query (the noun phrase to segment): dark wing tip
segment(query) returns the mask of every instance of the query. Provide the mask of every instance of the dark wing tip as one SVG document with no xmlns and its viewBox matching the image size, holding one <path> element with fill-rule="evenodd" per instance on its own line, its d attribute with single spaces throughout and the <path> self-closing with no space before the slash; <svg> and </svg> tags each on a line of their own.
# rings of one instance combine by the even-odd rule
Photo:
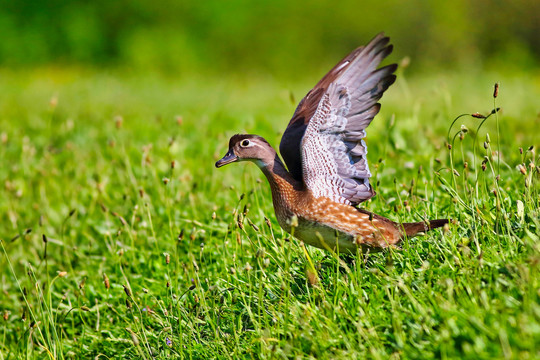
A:
<svg viewBox="0 0 540 360">
<path fill-rule="evenodd" d="M 377 73 L 384 73 L 387 75 L 382 75 L 381 78 L 380 82 L 384 85 L 384 89 L 383 92 L 391 85 L 395 82 L 396 78 L 396 75 L 394 74 L 398 67 L 398 65 L 394 63 L 394 64 L 387 65 L 376 70 Z"/>
<path fill-rule="evenodd" d="M 394 74 L 391 74 L 385 78 L 384 85 L 384 90 L 382 91 L 386 91 L 392 84 L 394 84 L 397 78 L 398 77 Z"/>
<path fill-rule="evenodd" d="M 385 32 L 383 31 L 381 31 L 372 38 L 368 43 L 368 44 L 379 40 L 382 39 L 386 40 L 384 41 L 389 41 L 389 37 L 385 35 Z"/>
<path fill-rule="evenodd" d="M 374 37 L 369 41 L 365 47 L 367 49 L 369 49 L 373 47 L 382 47 L 380 48 L 387 46 L 386 49 L 387 49 L 391 52 L 393 48 L 393 45 L 388 45 L 390 41 L 390 37 L 386 36 L 385 36 L 384 32 L 381 32 Z"/>
<path fill-rule="evenodd" d="M 391 73 L 394 73 L 397 69 L 398 68 L 398 64 L 394 63 L 389 65 L 388 65 L 381 68 L 382 69 L 389 69 L 387 70 Z"/>
</svg>

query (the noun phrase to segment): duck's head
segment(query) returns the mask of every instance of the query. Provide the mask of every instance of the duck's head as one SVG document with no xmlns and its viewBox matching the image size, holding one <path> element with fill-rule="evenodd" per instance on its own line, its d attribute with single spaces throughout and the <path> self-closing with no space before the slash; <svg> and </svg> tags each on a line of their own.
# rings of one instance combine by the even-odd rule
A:
<svg viewBox="0 0 540 360">
<path fill-rule="evenodd" d="M 227 164 L 240 161 L 246 161 L 246 160 L 255 162 L 260 167 L 265 167 L 273 161 L 276 155 L 275 151 L 269 143 L 263 138 L 257 135 L 243 134 L 239 134 L 232 136 L 229 142 L 229 149 L 226 155 L 214 164 L 218 168 Z"/>
</svg>

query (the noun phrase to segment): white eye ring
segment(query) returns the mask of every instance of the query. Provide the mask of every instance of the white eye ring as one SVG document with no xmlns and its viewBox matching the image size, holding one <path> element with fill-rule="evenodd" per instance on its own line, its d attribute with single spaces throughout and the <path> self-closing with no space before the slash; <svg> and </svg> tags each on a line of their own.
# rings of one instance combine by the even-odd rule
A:
<svg viewBox="0 0 540 360">
<path fill-rule="evenodd" d="M 250 141 L 248 139 L 244 139 L 240 144 L 241 147 L 247 147 L 251 145 Z"/>
</svg>

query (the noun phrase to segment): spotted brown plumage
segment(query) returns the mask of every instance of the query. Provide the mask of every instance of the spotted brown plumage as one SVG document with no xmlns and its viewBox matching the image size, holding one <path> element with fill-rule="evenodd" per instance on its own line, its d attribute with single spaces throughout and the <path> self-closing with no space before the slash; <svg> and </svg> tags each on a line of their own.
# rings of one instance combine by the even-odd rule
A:
<svg viewBox="0 0 540 360">
<path fill-rule="evenodd" d="M 401 224 L 355 206 L 375 195 L 369 180 L 371 176 L 366 156 L 367 147 L 363 139 L 366 135 L 365 130 L 380 109 L 379 100 L 385 91 L 395 80 L 396 64 L 378 68 L 381 61 L 392 52 L 392 48 L 387 37 L 380 33 L 366 45 L 355 50 L 338 63 L 300 102 L 281 140 L 280 149 L 287 169 L 271 145 L 263 138 L 256 135 L 238 134 L 231 137 L 227 154 L 215 164 L 217 168 L 229 163 L 246 160 L 256 163 L 266 176 L 271 187 L 273 203 L 278 222 L 283 229 L 308 244 L 321 248 L 353 252 L 359 247 L 379 249 L 398 244 L 403 239 L 448 223 L 447 219 Z"/>
</svg>

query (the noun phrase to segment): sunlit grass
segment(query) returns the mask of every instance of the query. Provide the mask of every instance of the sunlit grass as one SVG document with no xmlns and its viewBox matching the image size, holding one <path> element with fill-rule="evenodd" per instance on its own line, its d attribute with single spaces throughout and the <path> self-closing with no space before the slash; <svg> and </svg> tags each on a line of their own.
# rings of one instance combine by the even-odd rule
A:
<svg viewBox="0 0 540 360">
<path fill-rule="evenodd" d="M 4 72 L 0 108 L 0 194 L 1 238 L 0 358 L 209 358 L 444 358 L 536 358 L 540 341 L 539 270 L 539 228 L 538 145 L 540 81 L 533 76 L 455 75 L 421 76 L 405 80 L 403 73 L 383 100 L 383 110 L 369 129 L 367 143 L 377 196 L 364 206 L 394 220 L 409 221 L 445 217 L 453 219 L 451 226 L 405 242 L 402 249 L 344 259 L 304 246 L 281 231 L 274 217 L 267 182 L 254 165 L 242 164 L 216 170 L 212 164 L 227 151 L 228 137 L 237 132 L 259 133 L 276 146 L 296 103 L 317 79 L 301 84 L 284 84 L 275 79 L 167 79 L 157 76 L 59 70 L 42 70 L 27 74 Z M 457 120 L 447 136 L 451 123 L 459 114 L 488 113 L 499 106 L 503 109 L 485 120 L 467 115 Z M 498 99 L 491 97 L 495 80 L 502 82 Z"/>
</svg>

